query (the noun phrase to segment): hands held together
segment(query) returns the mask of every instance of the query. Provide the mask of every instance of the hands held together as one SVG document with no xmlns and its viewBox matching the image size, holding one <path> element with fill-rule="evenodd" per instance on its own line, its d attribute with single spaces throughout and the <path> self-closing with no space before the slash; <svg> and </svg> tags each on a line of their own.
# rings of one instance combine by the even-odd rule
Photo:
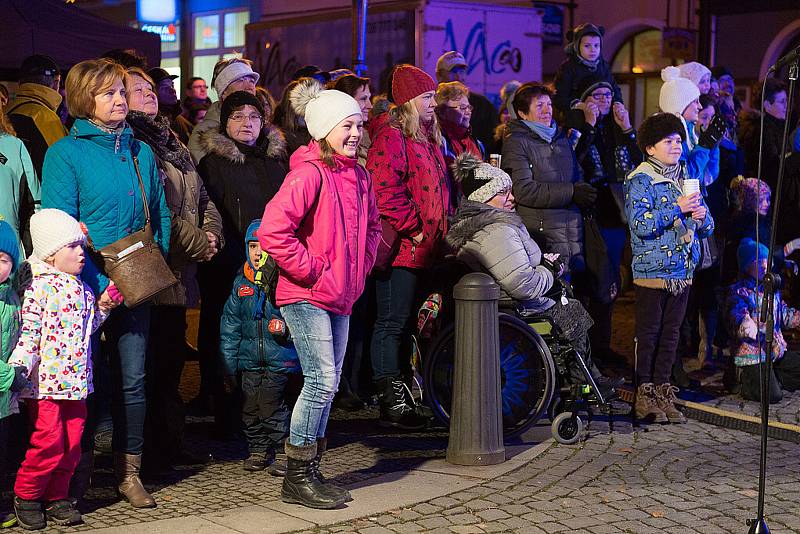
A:
<svg viewBox="0 0 800 534">
<path fill-rule="evenodd" d="M 689 195 L 683 195 L 677 198 L 677 203 L 683 214 L 687 215 L 691 214 L 692 219 L 701 223 L 705 218 L 707 214 L 707 210 L 702 203 L 701 193 L 696 192 Z"/>
</svg>

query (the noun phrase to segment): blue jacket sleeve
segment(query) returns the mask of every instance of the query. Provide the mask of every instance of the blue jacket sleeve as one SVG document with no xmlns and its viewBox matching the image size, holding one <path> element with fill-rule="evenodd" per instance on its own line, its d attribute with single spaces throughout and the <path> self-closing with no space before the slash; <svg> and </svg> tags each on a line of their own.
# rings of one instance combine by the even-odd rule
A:
<svg viewBox="0 0 800 534">
<path fill-rule="evenodd" d="M 220 352 L 224 375 L 235 375 L 238 369 L 238 357 L 240 345 L 242 338 L 242 323 L 240 315 L 240 299 L 237 293 L 238 284 L 234 284 L 231 294 L 227 300 L 224 307 L 220 323 Z"/>
<path fill-rule="evenodd" d="M 683 218 L 680 208 L 676 202 L 670 201 L 657 205 L 654 197 L 652 185 L 646 174 L 637 174 L 625 181 L 625 209 L 631 232 L 644 239 L 657 237 L 674 224 L 677 219 Z M 706 219 L 711 219 L 709 214 Z"/>
<path fill-rule="evenodd" d="M 680 159 L 686 163 L 686 175 L 688 178 L 699 179 L 702 183 L 703 176 L 709 161 L 710 155 L 710 150 L 704 147 L 697 145 L 690 151 L 687 145 L 684 141 L 683 146 L 683 151 Z"/>
<path fill-rule="evenodd" d="M 713 232 L 714 228 L 714 221 L 710 211 L 704 199 L 702 201 L 703 208 L 704 206 L 706 210 L 706 216 L 702 223 L 697 227 L 697 235 L 701 238 L 705 238 L 710 237 Z"/>
</svg>

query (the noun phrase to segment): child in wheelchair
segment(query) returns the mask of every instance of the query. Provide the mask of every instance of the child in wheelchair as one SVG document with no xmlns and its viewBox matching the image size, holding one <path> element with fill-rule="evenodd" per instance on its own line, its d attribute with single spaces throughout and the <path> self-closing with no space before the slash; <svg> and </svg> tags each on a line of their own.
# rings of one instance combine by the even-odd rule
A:
<svg viewBox="0 0 800 534">
<path fill-rule="evenodd" d="M 588 331 L 594 322 L 578 300 L 571 298 L 571 287 L 563 278 L 566 268 L 557 255 L 543 254 L 528 232 L 520 217 L 515 213 L 511 177 L 501 169 L 479 161 L 466 152 L 456 159 L 454 170 L 465 197 L 454 216 L 446 238 L 459 260 L 469 265 L 472 269 L 488 272 L 501 288 L 501 309 L 508 310 L 524 320 L 540 319 L 553 327 L 552 338 L 574 349 L 569 358 L 555 358 L 556 366 L 567 365 L 567 369 L 559 369 L 559 374 L 570 383 L 589 384 L 596 393 L 600 404 L 605 404 L 614 396 L 615 388 L 621 386 L 625 379 L 612 380 L 602 375 L 592 363 Z"/>
</svg>

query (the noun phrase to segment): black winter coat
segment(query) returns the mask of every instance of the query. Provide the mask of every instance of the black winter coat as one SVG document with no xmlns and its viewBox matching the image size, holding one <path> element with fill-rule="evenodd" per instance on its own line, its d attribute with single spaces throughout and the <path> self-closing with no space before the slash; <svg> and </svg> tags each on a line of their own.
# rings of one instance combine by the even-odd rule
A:
<svg viewBox="0 0 800 534">
<path fill-rule="evenodd" d="M 519 119 L 509 121 L 503 145 L 502 167 L 512 178 L 514 195 L 517 205 L 517 212 L 524 222 L 530 234 L 545 252 L 559 253 L 573 272 L 583 271 L 585 266 L 584 257 L 584 226 L 581 212 L 572 201 L 574 183 L 583 181 L 582 172 L 570 143 L 563 130 L 559 128 L 551 143 L 546 142 Z"/>
<path fill-rule="evenodd" d="M 263 216 L 265 206 L 278 191 L 288 170 L 285 139 L 279 128 L 272 126 L 270 130 L 263 132 L 256 145 L 250 147 L 236 142 L 214 129 L 201 133 L 200 142 L 206 154 L 199 163 L 198 169 L 211 199 L 221 213 L 226 246 L 215 260 L 232 274 L 245 262 L 244 240 L 247 229 L 251 221 Z"/>
</svg>

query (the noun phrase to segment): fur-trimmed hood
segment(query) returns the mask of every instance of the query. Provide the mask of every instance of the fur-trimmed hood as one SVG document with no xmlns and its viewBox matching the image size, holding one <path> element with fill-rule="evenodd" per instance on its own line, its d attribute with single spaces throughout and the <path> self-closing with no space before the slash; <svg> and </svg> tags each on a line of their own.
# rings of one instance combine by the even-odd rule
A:
<svg viewBox="0 0 800 534">
<path fill-rule="evenodd" d="M 496 208 L 484 203 L 464 199 L 455 214 L 451 219 L 451 227 L 445 238 L 448 244 L 456 251 L 463 247 L 476 233 L 492 224 L 508 224 L 514 226 L 524 226 L 520 217 L 514 212 L 510 212 Z"/>
<path fill-rule="evenodd" d="M 237 164 L 244 163 L 246 156 L 233 140 L 214 129 L 204 131 L 200 135 L 200 143 L 203 150 L 208 154 L 215 154 Z M 264 150 L 265 157 L 273 159 L 282 160 L 287 160 L 287 145 L 285 136 L 281 129 L 276 126 L 272 125 L 263 130 L 256 145 Z"/>
</svg>

